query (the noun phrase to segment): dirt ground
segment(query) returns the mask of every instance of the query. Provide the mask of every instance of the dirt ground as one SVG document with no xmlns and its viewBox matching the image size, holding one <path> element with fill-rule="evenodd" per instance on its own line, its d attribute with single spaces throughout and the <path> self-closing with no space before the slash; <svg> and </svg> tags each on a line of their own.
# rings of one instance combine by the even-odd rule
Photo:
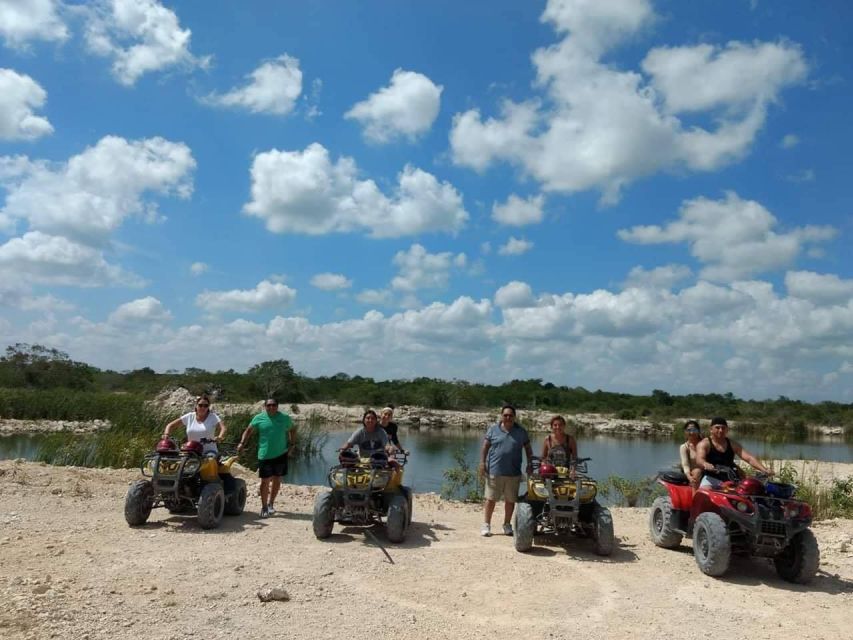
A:
<svg viewBox="0 0 853 640">
<path fill-rule="evenodd" d="M 737 558 L 724 579 L 707 578 L 696 569 L 688 540 L 675 552 L 655 548 L 648 539 L 646 509 L 614 509 L 617 549 L 610 559 L 594 556 L 589 540 L 539 541 L 531 554 L 518 554 L 507 536 L 479 537 L 480 509 L 444 501 L 433 495 L 416 495 L 413 526 L 404 545 L 387 545 L 381 527 L 373 532 L 391 556 L 392 564 L 375 541 L 358 528 L 339 528 L 328 541 L 316 541 L 311 530 L 311 507 L 316 488 L 285 486 L 277 502 L 278 515 L 260 520 L 258 497 L 251 495 L 244 515 L 227 519 L 220 530 L 202 531 L 193 518 L 155 510 L 148 524 L 131 530 L 123 519 L 123 497 L 135 471 L 51 467 L 34 463 L 4 461 L 0 471 L 0 637 L 85 639 L 282 638 L 513 638 L 645 638 L 808 639 L 848 638 L 853 624 L 853 520 L 822 521 L 814 527 L 821 549 L 821 572 L 810 586 L 795 586 L 781 581 L 767 561 Z M 271 587 L 283 587 L 290 600 L 261 603 L 257 591 Z"/>
</svg>

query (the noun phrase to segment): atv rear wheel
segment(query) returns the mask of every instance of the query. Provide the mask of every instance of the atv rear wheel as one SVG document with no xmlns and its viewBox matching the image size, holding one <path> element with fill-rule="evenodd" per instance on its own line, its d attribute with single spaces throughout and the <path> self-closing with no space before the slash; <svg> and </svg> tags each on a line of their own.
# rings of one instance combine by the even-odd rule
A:
<svg viewBox="0 0 853 640">
<path fill-rule="evenodd" d="M 655 499 L 650 512 L 649 525 L 650 537 L 655 545 L 663 548 L 672 549 L 678 547 L 683 539 L 683 535 L 673 529 L 672 522 L 672 504 L 671 499 L 667 496 L 663 496 Z"/>
<path fill-rule="evenodd" d="M 313 510 L 312 523 L 314 534 L 317 539 L 323 539 L 327 538 L 331 535 L 334 524 L 333 494 L 332 490 L 327 490 L 316 495 Z"/>
<path fill-rule="evenodd" d="M 234 516 L 242 514 L 247 500 L 247 490 L 245 480 L 238 478 L 234 480 L 234 487 L 232 491 L 226 495 L 224 513 L 227 515 Z"/>
<path fill-rule="evenodd" d="M 402 494 L 392 496 L 389 506 L 386 522 L 386 530 L 387 536 L 390 542 L 395 543 L 403 542 L 408 527 L 407 502 L 407 498 Z"/>
<path fill-rule="evenodd" d="M 154 497 L 153 484 L 148 480 L 138 480 L 131 485 L 128 490 L 126 496 L 124 510 L 125 518 L 129 526 L 138 526 L 144 524 L 150 515 L 153 505 Z"/>
<path fill-rule="evenodd" d="M 702 572 L 710 576 L 720 576 L 728 570 L 731 554 L 731 544 L 729 534 L 724 520 L 716 513 L 707 512 L 699 515 L 694 524 L 693 537 L 693 550 L 696 563 Z"/>
<path fill-rule="evenodd" d="M 225 497 L 222 485 L 216 482 L 212 482 L 203 486 L 201 492 L 198 502 L 198 512 L 197 516 L 199 524 L 203 529 L 210 529 L 218 527 L 221 523 L 223 517 L 225 505 Z"/>
<path fill-rule="evenodd" d="M 514 546 L 516 551 L 523 552 L 529 551 L 533 546 L 536 527 L 536 522 L 531 504 L 527 502 L 520 502 L 516 504 L 514 516 Z"/>
<path fill-rule="evenodd" d="M 814 577 L 819 567 L 820 555 L 818 544 L 812 530 L 806 529 L 795 535 L 781 553 L 774 558 L 774 564 L 779 576 L 785 580 L 793 583 L 804 584 L 809 583 Z"/>
<path fill-rule="evenodd" d="M 596 504 L 592 513 L 594 551 L 597 555 L 608 556 L 612 554 L 614 545 L 614 533 L 612 516 L 608 509 L 600 505 Z"/>
</svg>

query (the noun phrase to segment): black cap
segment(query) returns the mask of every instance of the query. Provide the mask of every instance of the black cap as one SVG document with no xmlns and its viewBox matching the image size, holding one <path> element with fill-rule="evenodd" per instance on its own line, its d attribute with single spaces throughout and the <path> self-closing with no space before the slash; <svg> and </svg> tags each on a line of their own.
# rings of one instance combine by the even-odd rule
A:
<svg viewBox="0 0 853 640">
<path fill-rule="evenodd" d="M 715 417 L 713 418 L 712 418 L 710 426 L 720 425 L 723 426 L 728 427 L 728 424 L 725 418 L 721 417 Z"/>
</svg>

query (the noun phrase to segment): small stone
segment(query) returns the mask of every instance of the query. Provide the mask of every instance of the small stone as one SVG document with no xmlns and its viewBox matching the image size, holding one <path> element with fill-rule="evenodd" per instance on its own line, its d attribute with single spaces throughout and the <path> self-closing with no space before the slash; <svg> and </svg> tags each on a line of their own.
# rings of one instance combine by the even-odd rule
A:
<svg viewBox="0 0 853 640">
<path fill-rule="evenodd" d="M 258 598 L 263 602 L 278 601 L 289 601 L 290 597 L 288 593 L 284 588 L 278 587 L 260 589 L 257 594 Z"/>
<path fill-rule="evenodd" d="M 33 588 L 33 593 L 39 595 L 44 594 L 50 589 L 50 585 L 48 584 L 39 584 Z"/>
</svg>

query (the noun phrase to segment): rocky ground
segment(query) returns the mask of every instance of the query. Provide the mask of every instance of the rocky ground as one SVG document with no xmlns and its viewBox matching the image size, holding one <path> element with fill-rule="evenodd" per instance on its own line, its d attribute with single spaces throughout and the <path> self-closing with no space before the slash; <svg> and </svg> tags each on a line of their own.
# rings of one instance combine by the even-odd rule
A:
<svg viewBox="0 0 853 640">
<path fill-rule="evenodd" d="M 73 638 L 77 639 L 124 638 L 169 639 L 282 638 L 311 639 L 351 637 L 403 638 L 635 638 L 818 639 L 848 637 L 853 620 L 853 520 L 820 522 L 814 527 L 822 551 L 821 572 L 809 587 L 782 582 L 767 561 L 737 558 L 724 579 L 705 578 L 694 564 L 688 540 L 676 551 L 661 550 L 648 541 L 645 509 L 614 509 L 617 549 L 611 558 L 596 557 L 587 540 L 539 541 L 531 554 L 517 554 L 510 538 L 500 535 L 485 539 L 478 536 L 481 514 L 477 507 L 445 502 L 432 495 L 416 495 L 414 523 L 404 544 L 387 545 L 381 526 L 367 534 L 358 528 L 338 528 L 328 541 L 317 541 L 311 533 L 311 506 L 316 488 L 286 485 L 278 501 L 279 514 L 260 520 L 258 498 L 252 495 L 244 515 L 228 519 L 220 530 L 202 531 L 193 518 L 154 511 L 148 525 L 131 529 L 122 516 L 124 492 L 136 475 L 133 471 L 50 467 L 35 463 L 0 461 L 0 638 Z M 260 601 L 273 588 L 283 600 Z M 388 548 L 389 560 L 376 542 Z"/>
</svg>

